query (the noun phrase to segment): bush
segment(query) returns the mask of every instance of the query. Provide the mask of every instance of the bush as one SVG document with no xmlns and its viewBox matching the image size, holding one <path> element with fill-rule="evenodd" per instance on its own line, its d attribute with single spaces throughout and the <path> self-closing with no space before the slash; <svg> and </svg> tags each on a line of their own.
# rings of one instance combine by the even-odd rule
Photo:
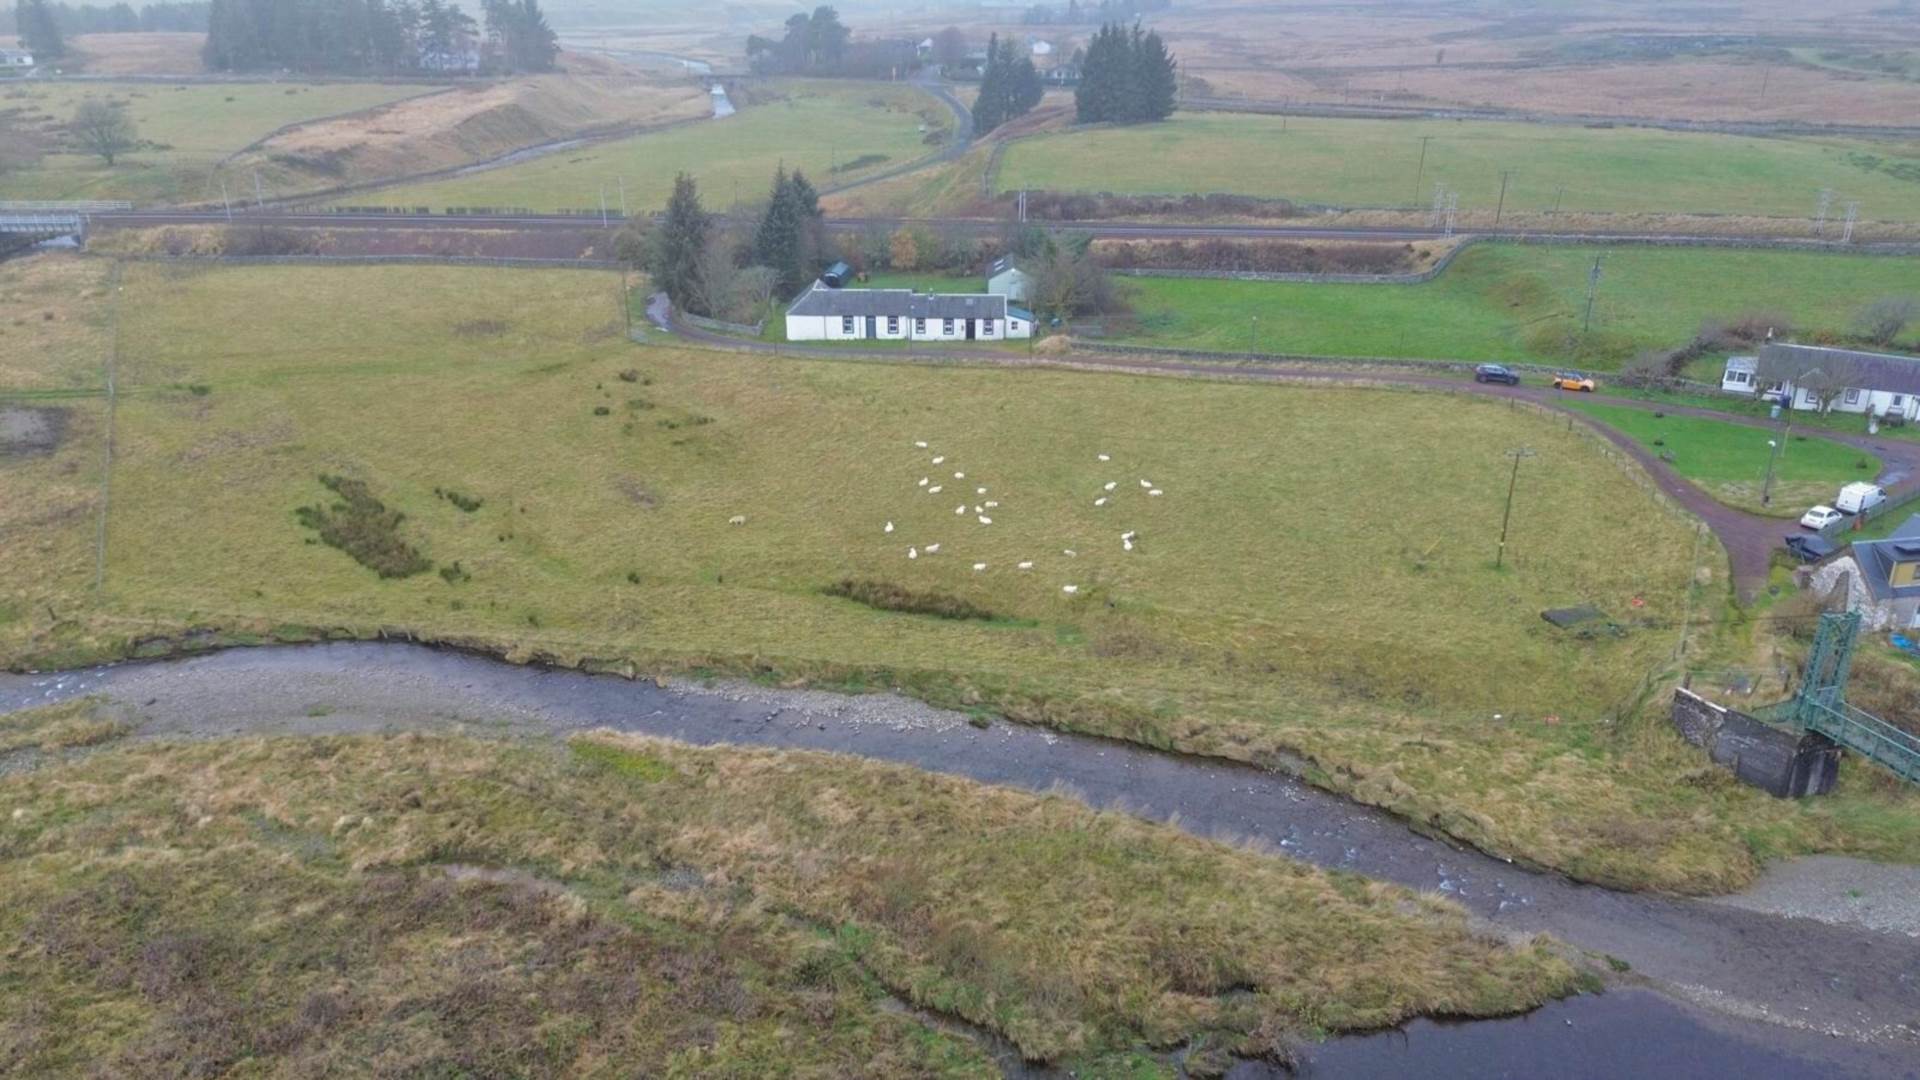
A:
<svg viewBox="0 0 1920 1080">
<path fill-rule="evenodd" d="M 451 503 L 457 508 L 464 512 L 473 513 L 484 505 L 484 500 L 480 497 L 466 494 L 457 490 L 435 488 L 435 494 Z"/>
<path fill-rule="evenodd" d="M 917 591 L 887 582 L 849 578 L 828 586 L 823 590 L 827 595 L 846 598 L 874 609 L 924 615 L 953 620 L 995 620 L 999 616 L 964 599 L 934 591 Z"/>
<path fill-rule="evenodd" d="M 331 507 L 309 506 L 295 510 L 298 523 L 317 532 L 322 542 L 344 552 L 383 578 L 402 578 L 431 569 L 433 564 L 398 535 L 406 515 L 389 509 L 373 495 L 364 481 L 321 473 L 319 482 L 340 497 Z"/>
<path fill-rule="evenodd" d="M 257 226 L 231 226 L 226 229 L 224 253 L 229 256 L 285 256 L 311 254 L 317 247 L 311 234 L 294 229 L 261 225 Z"/>
</svg>

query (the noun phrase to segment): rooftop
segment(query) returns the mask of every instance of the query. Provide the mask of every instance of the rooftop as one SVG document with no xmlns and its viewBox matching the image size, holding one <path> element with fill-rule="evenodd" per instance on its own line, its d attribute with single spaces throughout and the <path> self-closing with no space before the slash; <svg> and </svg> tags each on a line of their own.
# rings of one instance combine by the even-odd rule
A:
<svg viewBox="0 0 1920 1080">
<path fill-rule="evenodd" d="M 1901 599 L 1920 596 L 1920 585 L 1896 586 L 1891 584 L 1892 569 L 1896 564 L 1920 561 L 1920 514 L 1911 515 L 1889 538 L 1873 541 L 1855 541 L 1852 545 L 1855 561 L 1860 566 L 1864 585 L 1876 599 Z"/>
<path fill-rule="evenodd" d="M 1841 365 L 1846 374 L 1846 383 L 1857 388 L 1902 393 L 1920 394 L 1920 358 L 1894 354 L 1833 347 L 1778 343 L 1770 343 L 1762 346 L 1761 359 L 1771 365 L 1784 362 L 1802 370 L 1809 370 L 1835 364 Z"/>
<path fill-rule="evenodd" d="M 816 283 L 789 308 L 789 315 L 840 317 L 885 317 L 1003 319 L 1007 311 L 1006 297 L 988 294 L 919 294 L 907 289 L 827 289 Z"/>
</svg>

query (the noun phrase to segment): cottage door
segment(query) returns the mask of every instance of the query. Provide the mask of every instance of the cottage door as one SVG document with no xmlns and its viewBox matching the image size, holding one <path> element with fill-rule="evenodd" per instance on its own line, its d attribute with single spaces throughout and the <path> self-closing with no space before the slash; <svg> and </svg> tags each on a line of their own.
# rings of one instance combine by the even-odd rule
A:
<svg viewBox="0 0 1920 1080">
<path fill-rule="evenodd" d="M 878 337 L 877 326 L 877 316 L 866 316 L 866 331 L 865 336 L 869 339 L 873 339 Z"/>
<path fill-rule="evenodd" d="M 965 339 L 970 341 L 975 340 L 976 334 L 976 321 L 968 318 L 965 322 Z"/>
</svg>

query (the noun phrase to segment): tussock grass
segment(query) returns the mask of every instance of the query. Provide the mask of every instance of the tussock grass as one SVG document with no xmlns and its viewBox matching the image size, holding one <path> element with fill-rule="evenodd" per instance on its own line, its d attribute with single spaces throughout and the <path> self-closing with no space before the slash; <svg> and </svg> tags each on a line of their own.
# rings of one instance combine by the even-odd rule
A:
<svg viewBox="0 0 1920 1080">
<path fill-rule="evenodd" d="M 1766 855 L 1805 849 L 1920 859 L 1920 800 L 1860 787 L 1813 806 L 1687 784 L 1700 755 L 1630 708 L 1665 671 L 1682 617 L 1709 618 L 1725 593 L 1725 561 L 1696 532 L 1580 426 L 1481 399 L 1358 387 L 1290 388 L 1047 372 L 825 363 L 648 348 L 643 379 L 655 408 L 629 424 L 591 416 L 635 368 L 608 274 L 456 268 L 191 267 L 137 264 L 125 274 L 122 389 L 104 587 L 91 592 L 93 519 L 19 519 L 30 557 L 0 561 L 0 660 L 18 665 L 129 653 L 137 637 L 201 626 L 265 638 L 287 623 L 354 636 L 394 627 L 523 659 L 662 673 L 707 669 L 857 688 L 897 687 L 943 705 L 1274 766 L 1305 759 L 1315 780 L 1495 851 L 1618 885 L 1703 891 L 1740 884 Z M 289 527 L 288 509 L 313 502 L 315 474 L 378 477 L 380 499 L 408 511 L 406 540 L 467 576 L 455 589 L 429 575 L 383 581 Z M 908 619 L 822 594 L 821 584 L 850 578 L 963 598 L 1003 620 Z M 0 473 L 33 500 L 64 466 L 82 507 L 97 481 L 101 429 L 79 421 L 61 454 Z M 936 451 L 1002 503 L 989 529 L 915 487 Z M 1547 628 L 1541 609 L 1590 602 L 1625 625 L 1625 636 L 1588 641 Z M 1521 473 L 1506 567 L 1491 567 L 1508 481 L 1506 449 L 1538 450 Z M 463 338 L 457 326 L 515 311 L 503 334 Z M 434 487 L 486 493 L 472 514 L 432 494 Z M 1108 480 L 1134 491 L 1131 501 L 1092 506 Z M 149 389 L 185 383 L 212 386 L 205 397 Z M 936 542 L 942 554 L 909 562 L 906 547 Z"/>
<path fill-rule="evenodd" d="M 0 1028 L 26 1072 L 60 1072 L 83 1060 L 131 1073 L 248 1069 L 269 1077 L 332 1069 L 568 1076 L 629 1075 L 973 1076 L 991 1073 L 979 1049 L 884 1007 L 883 991 L 1007 1036 L 1025 1056 L 1101 1074 L 1102 1063 L 1139 1046 L 1169 1048 L 1197 1035 L 1244 1053 L 1283 1054 L 1291 1039 L 1425 1014 L 1496 1015 L 1572 990 L 1576 973 L 1543 941 L 1512 947 L 1474 935 L 1451 903 L 1214 843 L 1075 803 L 828 755 L 709 748 L 596 733 L 565 750 L 445 737 L 280 739 L 141 746 L 0 781 L 7 805 L 22 809 L 0 832 L 0 932 L 16 944 L 0 992 Z"/>
<path fill-rule="evenodd" d="M 321 474 L 320 483 L 339 497 L 331 506 L 311 505 L 298 508 L 296 518 L 302 525 L 317 532 L 321 541 L 348 554 L 356 561 L 385 578 L 403 578 L 432 568 L 432 562 L 398 534 L 406 515 L 390 509 L 373 496 L 367 482 L 353 478 Z"/>
<path fill-rule="evenodd" d="M 1000 616 L 960 597 L 940 592 L 916 590 L 885 581 L 847 578 L 828 586 L 823 591 L 828 595 L 844 598 L 878 610 L 927 615 L 954 620 L 993 620 Z"/>
<path fill-rule="evenodd" d="M 84 698 L 58 704 L 0 714 L 0 757 L 24 750 L 50 751 L 101 746 L 121 738 L 132 730 L 132 724 L 96 699 Z"/>
</svg>

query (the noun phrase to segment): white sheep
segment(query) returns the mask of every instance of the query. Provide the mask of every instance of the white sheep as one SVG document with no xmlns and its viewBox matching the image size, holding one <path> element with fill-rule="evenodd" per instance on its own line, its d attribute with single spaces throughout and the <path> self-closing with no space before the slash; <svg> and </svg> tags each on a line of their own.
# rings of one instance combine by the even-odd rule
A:
<svg viewBox="0 0 1920 1080">
<path fill-rule="evenodd" d="M 1108 499 L 1105 495 L 1096 499 L 1093 505 L 1099 507 L 1106 505 L 1108 501 Z"/>
<path fill-rule="evenodd" d="M 964 480 L 966 473 L 957 470 L 953 475 L 953 478 L 957 480 Z"/>
<path fill-rule="evenodd" d="M 946 457 L 943 455 L 932 457 L 931 464 L 937 466 L 942 464 L 946 461 Z"/>
<path fill-rule="evenodd" d="M 985 515 L 981 515 L 976 518 L 980 524 L 984 526 L 989 526 L 993 523 L 991 518 Z"/>
<path fill-rule="evenodd" d="M 929 554 L 936 554 L 940 551 L 941 543 L 934 543 L 927 546 L 925 550 Z"/>
<path fill-rule="evenodd" d="M 911 560 L 917 559 L 919 555 L 917 548 L 910 546 L 907 553 L 907 557 Z"/>
<path fill-rule="evenodd" d="M 1063 592 L 1070 595 L 1078 593 L 1078 586 L 1071 584 L 1061 586 Z"/>
<path fill-rule="evenodd" d="M 1109 492 L 1114 491 L 1117 487 L 1117 481 L 1110 481 L 1104 485 L 1104 490 Z"/>
<path fill-rule="evenodd" d="M 998 501 L 992 500 L 988 500 L 982 504 L 985 508 L 990 509 L 998 508 L 1000 504 Z"/>
<path fill-rule="evenodd" d="M 978 486 L 976 489 L 976 495 L 985 495 L 988 489 L 984 486 Z"/>
<path fill-rule="evenodd" d="M 923 488 L 927 487 L 930 482 L 930 478 L 923 476 L 919 481 L 917 486 Z"/>
<path fill-rule="evenodd" d="M 735 515 L 729 519 L 729 525 L 736 526 L 741 526 L 747 523 L 747 517 L 743 515 Z"/>
<path fill-rule="evenodd" d="M 964 504 L 956 507 L 954 512 L 956 516 L 962 516 L 967 512 L 967 508 Z"/>
<path fill-rule="evenodd" d="M 1156 488 L 1154 488 L 1149 490 L 1147 494 L 1152 497 L 1158 497 L 1163 495 L 1163 490 Z"/>
<path fill-rule="evenodd" d="M 926 449 L 928 448 L 928 444 L 925 440 L 915 441 L 915 448 Z"/>
<path fill-rule="evenodd" d="M 1103 452 L 1098 454 L 1096 459 L 1100 462 L 1108 462 L 1112 459 L 1109 454 Z"/>
<path fill-rule="evenodd" d="M 933 485 L 927 489 L 928 493 L 931 495 L 940 493 L 943 489 L 942 485 Z"/>
<path fill-rule="evenodd" d="M 1068 557 L 1076 557 L 1077 553 L 1072 549 L 1064 549 L 1063 554 Z"/>
<path fill-rule="evenodd" d="M 1017 564 L 1017 568 L 1022 571 L 1031 571 L 1034 565 L 1033 561 L 1022 561 Z"/>
<path fill-rule="evenodd" d="M 893 522 L 889 520 L 884 524 L 884 533 L 890 534 L 894 531 L 895 527 Z"/>
<path fill-rule="evenodd" d="M 973 564 L 973 570 L 976 572 L 980 572 L 985 571 L 988 567 L 988 563 L 980 562 Z"/>
<path fill-rule="evenodd" d="M 1149 480 L 1141 479 L 1139 482 L 1141 489 L 1151 489 L 1153 486 Z"/>
</svg>

